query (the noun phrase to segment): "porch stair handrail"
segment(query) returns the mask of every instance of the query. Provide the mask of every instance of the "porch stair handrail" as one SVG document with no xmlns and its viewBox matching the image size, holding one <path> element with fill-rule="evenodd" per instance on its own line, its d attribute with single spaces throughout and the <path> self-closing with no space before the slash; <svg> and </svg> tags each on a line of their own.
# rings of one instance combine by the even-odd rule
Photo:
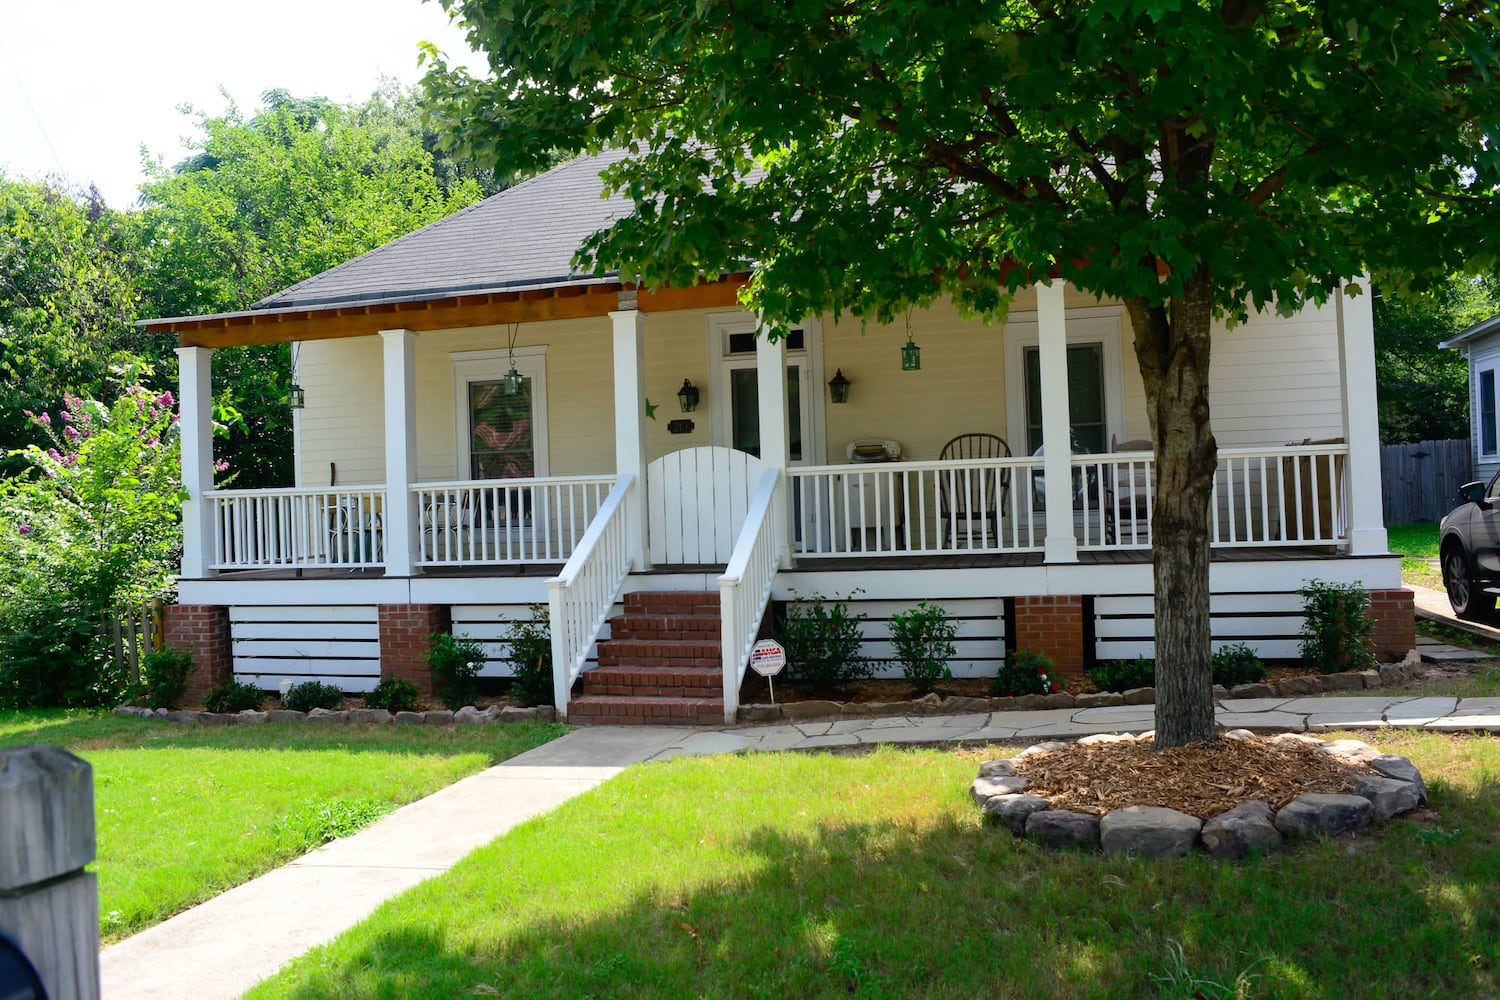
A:
<svg viewBox="0 0 1500 1000">
<path fill-rule="evenodd" d="M 628 524 L 638 498 L 633 475 L 621 474 L 557 577 L 547 580 L 554 673 L 554 703 L 559 714 L 566 715 L 571 690 L 632 566 L 628 540 Z"/>
<path fill-rule="evenodd" d="M 750 502 L 746 518 L 725 571 L 719 580 L 721 616 L 721 653 L 723 660 L 723 698 L 725 723 L 735 722 L 738 706 L 738 694 L 779 567 L 776 542 L 785 534 L 783 505 L 778 503 L 780 470 L 771 468 L 764 471 Z"/>
</svg>

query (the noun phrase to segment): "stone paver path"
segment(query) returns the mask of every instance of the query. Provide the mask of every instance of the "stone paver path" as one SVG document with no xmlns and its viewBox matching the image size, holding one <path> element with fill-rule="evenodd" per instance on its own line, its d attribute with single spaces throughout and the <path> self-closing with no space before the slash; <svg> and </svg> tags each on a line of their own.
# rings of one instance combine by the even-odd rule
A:
<svg viewBox="0 0 1500 1000">
<path fill-rule="evenodd" d="M 683 730 L 682 737 L 650 758 L 660 760 L 679 756 L 752 751 L 807 750 L 901 743 L 912 744 L 1080 737 L 1097 733 L 1141 733 L 1154 727 L 1154 707 L 1146 705 L 1100 708 L 1015 711 L 949 716 L 925 716 L 801 722 L 717 730 Z M 1227 728 L 1241 728 L 1256 732 L 1315 732 L 1339 729 L 1422 728 L 1439 731 L 1500 731 L 1500 698 L 1470 698 L 1399 696 L 1226 699 L 1219 701 L 1215 719 Z"/>
</svg>

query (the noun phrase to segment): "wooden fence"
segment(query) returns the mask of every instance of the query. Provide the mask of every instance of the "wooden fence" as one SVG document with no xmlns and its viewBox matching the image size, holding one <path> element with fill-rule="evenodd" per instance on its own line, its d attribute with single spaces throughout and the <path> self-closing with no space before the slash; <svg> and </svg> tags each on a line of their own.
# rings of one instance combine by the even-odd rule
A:
<svg viewBox="0 0 1500 1000">
<path fill-rule="evenodd" d="M 1437 522 L 1453 507 L 1458 488 L 1471 479 L 1471 447 L 1468 439 L 1449 439 L 1381 447 L 1382 486 L 1384 521 L 1389 525 Z"/>
<path fill-rule="evenodd" d="M 130 607 L 118 609 L 115 614 L 107 616 L 102 628 L 112 641 L 114 663 L 126 669 L 128 678 L 133 681 L 138 679 L 141 662 L 147 654 L 162 647 L 162 600 L 156 599 Z"/>
</svg>

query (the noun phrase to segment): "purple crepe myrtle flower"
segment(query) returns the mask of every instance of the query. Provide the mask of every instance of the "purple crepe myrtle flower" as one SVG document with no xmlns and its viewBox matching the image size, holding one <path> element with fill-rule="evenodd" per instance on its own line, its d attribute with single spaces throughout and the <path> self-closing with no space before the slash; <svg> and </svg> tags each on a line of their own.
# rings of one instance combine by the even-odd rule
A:
<svg viewBox="0 0 1500 1000">
<path fill-rule="evenodd" d="M 19 527 L 19 533 L 24 536 L 32 532 L 32 526 L 29 524 L 21 524 Z"/>
<path fill-rule="evenodd" d="M 80 431 L 75 426 L 67 426 L 64 430 L 65 435 L 71 440 L 77 440 L 82 436 Z"/>
<path fill-rule="evenodd" d="M 47 451 L 47 455 L 56 462 L 62 462 L 63 458 L 60 452 L 55 448 L 49 448 Z"/>
<path fill-rule="evenodd" d="M 161 406 L 170 407 L 174 405 L 174 397 L 169 390 L 163 392 L 155 398 L 155 402 Z"/>
<path fill-rule="evenodd" d="M 214 464 L 214 468 L 215 472 L 222 473 L 228 471 L 230 464 L 226 459 L 217 459 Z"/>
</svg>

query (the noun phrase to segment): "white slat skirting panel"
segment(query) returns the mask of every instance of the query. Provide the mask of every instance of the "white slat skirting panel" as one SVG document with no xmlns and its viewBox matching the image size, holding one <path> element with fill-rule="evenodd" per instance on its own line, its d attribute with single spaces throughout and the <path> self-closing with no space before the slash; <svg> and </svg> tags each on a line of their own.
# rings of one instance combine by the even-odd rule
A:
<svg viewBox="0 0 1500 1000">
<path fill-rule="evenodd" d="M 1291 659 L 1300 656 L 1302 617 L 1302 599 L 1295 593 L 1239 593 L 1210 596 L 1210 611 L 1213 648 L 1217 650 L 1227 645 L 1244 643 L 1264 659 Z M 1094 601 L 1095 654 L 1098 660 L 1133 659 L 1140 655 L 1154 660 L 1154 603 L 1151 595 L 1097 596 Z"/>
<path fill-rule="evenodd" d="M 514 620 L 526 621 L 530 619 L 529 605 L 517 604 L 453 605 L 450 610 L 453 634 L 466 636 L 479 642 L 485 651 L 486 661 L 478 676 L 496 678 L 513 676 L 514 671 L 504 657 L 508 654 L 509 644 L 503 637 L 509 633 L 507 623 Z M 597 664 L 597 649 L 591 649 L 584 670 L 590 669 Z M 610 627 L 607 621 L 597 638 L 604 639 L 610 638 Z M 623 614 L 623 606 L 617 603 L 610 611 L 610 617 Z"/>
<path fill-rule="evenodd" d="M 955 678 L 994 676 L 1005 656 L 1004 602 L 1001 598 L 951 599 L 933 599 L 931 603 L 941 605 L 958 628 L 954 657 L 949 663 Z M 856 594 L 848 603 L 851 614 L 863 614 L 861 653 L 876 662 L 874 676 L 878 678 L 901 678 L 902 669 L 890 640 L 890 615 L 911 609 L 920 598 L 909 600 L 863 600 Z"/>
<path fill-rule="evenodd" d="M 297 606 L 231 606 L 230 616 L 235 679 L 249 682 L 264 690 L 275 690 L 285 678 L 297 683 L 314 680 L 336 686 L 347 692 L 371 691 L 380 677 L 380 651 L 377 610 L 375 606 Z"/>
<path fill-rule="evenodd" d="M 687 565 L 727 563 L 747 513 L 751 494 L 762 466 L 757 458 L 729 448 L 703 446 L 670 453 L 650 463 L 646 471 L 649 547 L 652 562 L 659 565 Z"/>
</svg>

